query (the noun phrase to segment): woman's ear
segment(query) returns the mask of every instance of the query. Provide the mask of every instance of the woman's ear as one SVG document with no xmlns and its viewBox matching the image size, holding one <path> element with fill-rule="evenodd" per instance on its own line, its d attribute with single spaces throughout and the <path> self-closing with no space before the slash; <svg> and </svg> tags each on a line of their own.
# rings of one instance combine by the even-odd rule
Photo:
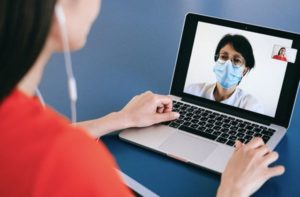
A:
<svg viewBox="0 0 300 197">
<path fill-rule="evenodd" d="M 245 66 L 243 73 L 243 76 L 245 76 L 249 71 L 250 70 L 249 67 Z"/>
</svg>

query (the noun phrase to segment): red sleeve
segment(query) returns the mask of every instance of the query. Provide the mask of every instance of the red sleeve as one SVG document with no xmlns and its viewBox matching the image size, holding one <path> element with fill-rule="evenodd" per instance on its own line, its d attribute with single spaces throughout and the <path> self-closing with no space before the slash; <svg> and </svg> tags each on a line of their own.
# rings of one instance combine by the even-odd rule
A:
<svg viewBox="0 0 300 197">
<path fill-rule="evenodd" d="M 36 178 L 36 182 L 33 191 L 33 196 L 41 196 L 45 197 L 49 196 L 62 196 L 66 197 L 83 196 L 131 196 L 131 194 L 120 178 L 115 169 L 117 168 L 111 156 L 104 146 L 94 140 L 89 138 L 86 134 L 79 130 L 74 129 L 69 132 L 66 132 L 56 140 L 53 146 L 49 151 L 46 158 L 42 161 L 41 166 L 42 166 Z"/>
</svg>

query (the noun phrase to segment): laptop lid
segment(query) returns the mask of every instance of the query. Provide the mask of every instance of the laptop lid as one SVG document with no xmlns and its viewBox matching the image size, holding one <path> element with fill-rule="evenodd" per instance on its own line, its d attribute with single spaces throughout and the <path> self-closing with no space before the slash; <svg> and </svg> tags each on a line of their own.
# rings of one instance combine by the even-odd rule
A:
<svg viewBox="0 0 300 197">
<path fill-rule="evenodd" d="M 261 123 L 268 125 L 273 124 L 279 125 L 287 128 L 289 124 L 297 93 L 300 73 L 300 35 L 293 33 L 268 28 L 200 15 L 192 14 L 188 14 L 186 17 L 175 69 L 171 87 L 171 94 L 175 96 L 180 97 L 185 101 Z M 231 88 L 232 83 L 237 83 L 237 87 L 232 95 L 223 101 L 219 102 L 215 101 L 214 92 L 217 84 L 227 90 Z M 228 47 L 235 51 L 234 56 L 226 55 Z"/>
</svg>

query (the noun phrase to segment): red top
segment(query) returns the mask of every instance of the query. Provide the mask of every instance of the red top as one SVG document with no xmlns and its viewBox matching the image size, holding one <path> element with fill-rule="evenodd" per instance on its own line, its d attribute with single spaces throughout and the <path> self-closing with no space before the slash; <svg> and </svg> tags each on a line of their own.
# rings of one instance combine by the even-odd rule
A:
<svg viewBox="0 0 300 197">
<path fill-rule="evenodd" d="M 273 59 L 275 59 L 283 61 L 287 61 L 287 60 L 285 56 L 275 55 L 274 54 Z"/>
<path fill-rule="evenodd" d="M 89 137 L 82 129 L 73 127 L 66 119 L 48 107 L 43 107 L 40 103 L 37 98 L 31 98 L 19 91 L 15 91 L 0 104 L 0 192 L 0 196 L 44 196 L 42 197 L 54 196 L 127 196 L 131 195 L 128 189 L 122 182 L 119 176 L 115 170 L 116 165 L 112 157 L 104 145 Z"/>
</svg>

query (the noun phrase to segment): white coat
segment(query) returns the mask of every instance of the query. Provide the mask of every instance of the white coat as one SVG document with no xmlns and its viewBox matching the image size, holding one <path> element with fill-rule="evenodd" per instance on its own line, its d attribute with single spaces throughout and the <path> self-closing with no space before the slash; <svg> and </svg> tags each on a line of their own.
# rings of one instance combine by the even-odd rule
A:
<svg viewBox="0 0 300 197">
<path fill-rule="evenodd" d="M 237 88 L 234 92 L 230 97 L 225 100 L 221 101 L 221 103 L 237 107 L 251 111 L 263 114 L 264 110 L 262 105 L 256 98 L 249 94 L 245 93 L 242 89 Z M 216 87 L 216 83 L 211 84 L 203 83 L 199 83 L 197 84 L 192 84 L 188 86 L 184 89 L 184 92 L 193 95 L 209 99 L 215 101 L 215 98 L 213 94 L 215 87 Z"/>
</svg>

